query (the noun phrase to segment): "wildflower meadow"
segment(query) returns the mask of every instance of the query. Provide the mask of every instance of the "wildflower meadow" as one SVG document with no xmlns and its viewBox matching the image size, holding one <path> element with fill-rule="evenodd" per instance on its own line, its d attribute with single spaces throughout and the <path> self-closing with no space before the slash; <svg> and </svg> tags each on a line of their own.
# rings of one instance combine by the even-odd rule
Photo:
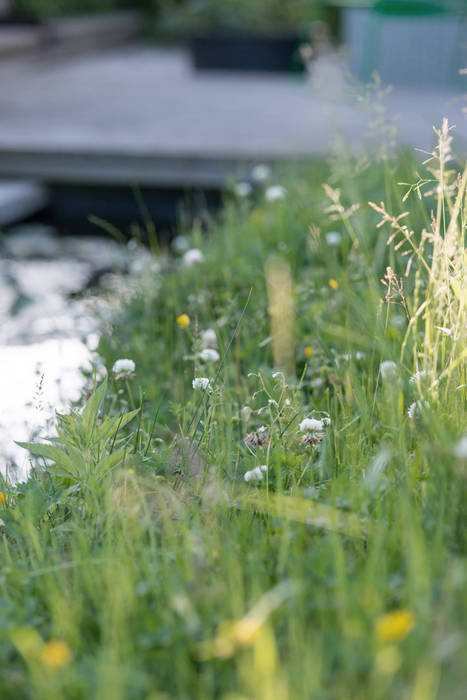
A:
<svg viewBox="0 0 467 700">
<path fill-rule="evenodd" d="M 48 436 L 22 445 L 31 457 L 31 474 L 25 483 L 5 478 L 0 485 L 0 699 L 5 700 L 134 700 L 197 699 L 248 700 L 452 700 L 465 698 L 467 638 L 467 330 L 464 241 L 467 222 L 467 171 L 454 155 L 455 133 L 445 120 L 436 131 L 437 145 L 427 156 L 400 150 L 391 157 L 339 155 L 334 161 L 280 169 L 258 164 L 248 182 L 230 183 L 219 215 L 202 215 L 191 226 L 182 226 L 168 248 L 151 239 L 152 261 L 130 277 L 111 315 L 102 318 L 99 348 L 82 400 L 60 415 Z"/>
</svg>

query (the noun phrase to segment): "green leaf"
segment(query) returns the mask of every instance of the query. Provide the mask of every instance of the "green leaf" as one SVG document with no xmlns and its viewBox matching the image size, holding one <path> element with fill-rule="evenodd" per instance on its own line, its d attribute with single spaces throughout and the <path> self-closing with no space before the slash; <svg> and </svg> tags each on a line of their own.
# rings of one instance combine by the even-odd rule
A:
<svg viewBox="0 0 467 700">
<path fill-rule="evenodd" d="M 84 436 L 87 444 L 89 444 L 95 427 L 99 410 L 104 399 L 107 387 L 107 381 L 106 378 L 89 399 L 81 415 L 84 432 Z"/>
<path fill-rule="evenodd" d="M 105 419 L 102 424 L 96 432 L 94 443 L 100 442 L 104 443 L 115 435 L 117 431 L 125 426 L 139 413 L 140 409 L 136 409 L 120 416 L 115 416 L 112 418 Z"/>
<path fill-rule="evenodd" d="M 81 479 L 85 478 L 86 474 L 90 471 L 89 467 L 82 454 L 75 446 L 69 445 L 68 450 L 69 455 L 72 462 L 77 475 Z"/>
<path fill-rule="evenodd" d="M 54 471 L 57 475 L 77 478 L 77 474 L 73 463 L 69 456 L 60 448 L 55 446 L 42 443 L 30 443 L 16 442 L 19 446 L 30 451 L 31 453 L 53 461 L 57 467 L 62 472 L 58 475 L 57 469 L 53 467 Z"/>
<path fill-rule="evenodd" d="M 102 476 L 109 471 L 117 466 L 121 462 L 124 460 L 126 449 L 122 448 L 114 452 L 103 459 L 99 462 L 96 468 L 97 474 L 100 476 Z"/>
</svg>

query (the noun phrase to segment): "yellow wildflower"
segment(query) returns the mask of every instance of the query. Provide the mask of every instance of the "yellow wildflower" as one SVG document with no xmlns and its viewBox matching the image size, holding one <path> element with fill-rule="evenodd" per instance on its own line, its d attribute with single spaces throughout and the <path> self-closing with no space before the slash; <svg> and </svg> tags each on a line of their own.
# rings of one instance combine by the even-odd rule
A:
<svg viewBox="0 0 467 700">
<path fill-rule="evenodd" d="M 6 499 L 4 494 L 0 490 L 0 505 L 3 505 L 5 503 Z"/>
<path fill-rule="evenodd" d="M 64 640 L 55 639 L 44 644 L 40 652 L 39 657 L 42 664 L 50 670 L 58 670 L 64 667 L 70 662 L 72 655 L 69 645 Z"/>
<path fill-rule="evenodd" d="M 313 356 L 314 352 L 313 348 L 310 346 L 306 346 L 304 349 L 304 353 L 307 358 L 311 358 Z"/>
<path fill-rule="evenodd" d="M 181 328 L 186 328 L 190 323 L 190 317 L 185 313 L 183 313 L 176 318 L 176 321 Z"/>
<path fill-rule="evenodd" d="M 332 289 L 336 290 L 339 286 L 339 284 L 337 280 L 333 278 L 330 278 L 329 281 L 329 285 Z"/>
<path fill-rule="evenodd" d="M 405 638 L 411 631 L 416 623 L 413 615 L 410 611 L 399 609 L 380 616 L 376 619 L 375 626 L 375 631 L 377 636 L 381 641 L 390 642 L 396 642 Z"/>
</svg>

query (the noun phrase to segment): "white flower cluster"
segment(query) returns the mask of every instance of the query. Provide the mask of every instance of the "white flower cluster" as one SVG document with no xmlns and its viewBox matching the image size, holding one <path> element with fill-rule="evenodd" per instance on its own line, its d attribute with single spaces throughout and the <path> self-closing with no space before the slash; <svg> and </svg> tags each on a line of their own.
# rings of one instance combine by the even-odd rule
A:
<svg viewBox="0 0 467 700">
<path fill-rule="evenodd" d="M 184 255 L 183 258 L 184 265 L 187 267 L 193 267 L 204 262 L 204 255 L 201 250 L 196 248 L 192 248 L 194 249 L 187 250 Z"/>
<path fill-rule="evenodd" d="M 411 385 L 415 385 L 419 384 L 421 380 L 425 378 L 427 376 L 427 372 L 424 370 L 419 370 L 421 371 L 417 371 L 414 375 L 410 377 L 409 382 Z"/>
<path fill-rule="evenodd" d="M 455 445 L 453 449 L 453 453 L 456 458 L 460 460 L 467 460 L 467 435 L 463 435 Z"/>
<path fill-rule="evenodd" d="M 381 362 L 380 367 L 380 372 L 383 380 L 387 380 L 394 379 L 397 375 L 397 366 L 395 362 L 389 360 Z"/>
<path fill-rule="evenodd" d="M 320 432 L 323 431 L 326 426 L 330 425 L 331 421 L 328 417 L 321 418 L 323 419 L 306 418 L 302 420 L 299 426 L 300 431 L 304 433 Z"/>
<path fill-rule="evenodd" d="M 427 401 L 422 401 L 418 400 L 418 401 L 412 403 L 408 408 L 407 412 L 408 418 L 412 420 L 421 415 L 424 408 L 427 408 L 429 405 Z"/>
<path fill-rule="evenodd" d="M 133 360 L 125 358 L 117 360 L 114 364 L 111 371 L 115 374 L 117 379 L 122 378 L 129 377 L 133 375 L 135 371 L 135 364 Z"/>
<path fill-rule="evenodd" d="M 237 196 L 242 198 L 247 197 L 251 194 L 253 189 L 251 184 L 247 181 L 242 181 L 234 184 L 234 191 Z"/>
<path fill-rule="evenodd" d="M 215 330 L 211 328 L 201 332 L 201 341 L 204 349 L 209 348 L 213 349 L 217 349 L 217 338 Z"/>
<path fill-rule="evenodd" d="M 255 182 L 260 183 L 264 182 L 269 179 L 271 175 L 271 171 L 270 167 L 264 164 L 259 164 L 252 169 L 251 176 Z"/>
<path fill-rule="evenodd" d="M 267 201 L 272 202 L 284 199 L 287 193 L 286 189 L 280 185 L 272 185 L 267 188 L 265 193 L 265 197 Z"/>
<path fill-rule="evenodd" d="M 246 472 L 244 475 L 244 480 L 247 482 L 256 481 L 260 481 L 263 479 L 263 475 L 267 470 L 267 465 L 258 466 L 251 470 Z"/>
<path fill-rule="evenodd" d="M 198 390 L 207 391 L 210 386 L 212 382 L 212 378 L 202 377 L 197 377 L 192 380 L 192 386 L 194 390 Z"/>
<path fill-rule="evenodd" d="M 326 242 L 329 246 L 339 246 L 341 242 L 342 238 L 341 234 L 338 232 L 332 231 L 325 234 L 325 238 Z"/>
<path fill-rule="evenodd" d="M 341 355 L 340 354 L 340 358 L 346 361 L 350 362 L 353 356 L 358 362 L 359 361 L 365 360 L 367 356 L 365 352 L 361 351 L 356 351 L 354 355 L 354 356 L 350 353 L 345 353 Z"/>
<path fill-rule="evenodd" d="M 204 348 L 198 355 L 199 359 L 204 362 L 215 362 L 219 361 L 220 357 L 218 351 L 213 348 Z"/>
<path fill-rule="evenodd" d="M 178 235 L 172 240 L 171 244 L 174 251 L 180 254 L 188 250 L 190 242 L 188 237 L 183 235 Z"/>
</svg>

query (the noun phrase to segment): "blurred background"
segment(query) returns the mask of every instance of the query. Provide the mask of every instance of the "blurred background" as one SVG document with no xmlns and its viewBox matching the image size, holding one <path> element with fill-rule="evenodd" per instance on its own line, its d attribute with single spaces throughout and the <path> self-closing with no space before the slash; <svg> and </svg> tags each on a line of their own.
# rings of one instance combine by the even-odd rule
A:
<svg viewBox="0 0 467 700">
<path fill-rule="evenodd" d="M 164 244 L 194 221 L 200 225 L 241 182 L 245 192 L 261 172 L 329 157 L 338 148 L 357 154 L 371 148 L 385 159 L 398 144 L 429 150 L 434 142 L 433 126 L 446 116 L 456 128 L 457 157 L 465 157 L 467 138 L 464 95 L 467 77 L 461 71 L 467 64 L 467 3 L 463 0 L 379 0 L 375 1 L 291 0 L 0 0 L 0 398 L 0 453 L 12 464 L 17 457 L 12 439 L 29 438 L 35 427 L 48 421 L 45 405 L 58 407 L 80 389 L 78 366 L 89 361 L 95 342 L 92 317 L 106 290 L 119 294 L 129 269 L 147 264 L 147 243 Z"/>
</svg>

